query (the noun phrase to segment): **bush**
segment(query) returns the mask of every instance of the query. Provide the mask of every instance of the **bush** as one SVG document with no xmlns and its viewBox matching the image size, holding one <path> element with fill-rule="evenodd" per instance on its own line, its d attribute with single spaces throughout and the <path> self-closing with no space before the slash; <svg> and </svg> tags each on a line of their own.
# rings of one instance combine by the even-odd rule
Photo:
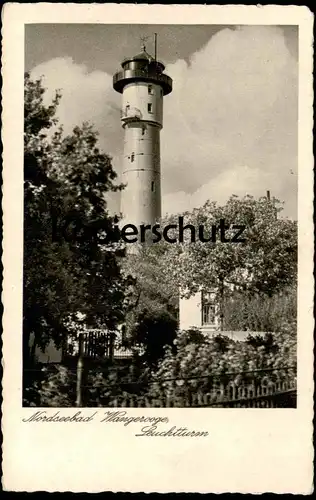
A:
<svg viewBox="0 0 316 500">
<path fill-rule="evenodd" d="M 104 407 L 112 405 L 115 400 L 119 403 L 127 397 L 134 395 L 140 396 L 146 393 L 148 389 L 148 383 L 150 379 L 149 369 L 142 363 L 140 359 L 136 359 L 129 365 L 125 366 L 115 365 L 103 366 L 101 370 L 95 369 L 89 371 L 86 378 L 87 390 L 84 399 L 88 406 L 97 407 Z"/>
<path fill-rule="evenodd" d="M 96 365 L 90 365 L 87 359 L 85 363 L 82 382 L 82 401 L 84 407 L 101 407 L 110 406 L 114 400 L 118 401 L 123 400 L 127 396 L 135 395 L 140 396 L 148 391 L 148 383 L 150 380 L 150 374 L 148 368 L 144 365 L 140 359 L 135 359 L 130 365 L 112 364 L 111 363 Z M 50 407 L 74 407 L 76 403 L 76 367 L 71 368 L 61 365 L 49 365 L 35 371 L 32 381 L 29 379 L 24 392 L 23 406 Z"/>
<path fill-rule="evenodd" d="M 206 339 L 204 343 L 198 344 L 183 342 L 183 337 L 187 338 L 187 332 L 180 332 L 176 340 L 177 352 L 175 356 L 169 348 L 164 358 L 160 363 L 154 377 L 156 381 L 156 388 L 153 396 L 166 391 L 173 394 L 183 394 L 186 390 L 207 392 L 212 386 L 214 378 L 221 376 L 223 381 L 228 373 L 236 373 L 264 369 L 278 369 L 289 366 L 296 366 L 296 323 L 288 324 L 284 324 L 279 332 L 259 338 L 249 337 L 246 342 L 236 342 L 224 336 Z M 249 378 L 245 374 L 238 376 L 238 382 L 242 383 L 242 377 Z M 262 377 L 259 371 L 257 377 Z M 190 379 L 185 381 L 179 379 Z M 167 379 L 177 379 L 176 381 Z"/>
<path fill-rule="evenodd" d="M 137 346 L 141 347 L 143 351 L 142 358 L 147 365 L 152 368 L 156 366 L 160 359 L 164 357 L 166 345 L 173 347 L 173 343 L 176 337 L 177 325 L 177 321 L 169 312 L 159 311 L 155 313 L 145 310 L 138 316 L 137 321 L 133 326 L 130 340 L 133 347 Z"/>
<path fill-rule="evenodd" d="M 257 337 L 249 335 L 245 342 L 236 342 L 222 335 L 212 338 L 205 338 L 200 332 L 193 330 L 178 332 L 174 345 L 165 347 L 163 357 L 157 362 L 157 366 L 151 367 L 140 357 L 133 359 L 129 365 L 112 364 L 96 366 L 85 365 L 85 377 L 83 381 L 83 405 L 97 407 L 111 406 L 116 399 L 118 406 L 129 396 L 155 398 L 170 395 L 174 401 L 178 397 L 186 396 L 190 392 L 208 393 L 213 386 L 214 381 L 232 380 L 231 373 L 235 374 L 233 379 L 237 385 L 252 379 L 260 381 L 264 375 L 260 373 L 248 375 L 242 372 L 264 369 L 280 369 L 291 366 L 296 367 L 296 322 L 282 325 L 278 332 Z M 76 398 L 76 370 L 59 365 L 55 366 L 51 365 L 39 371 L 25 392 L 24 405 L 29 406 L 74 407 Z M 275 372 L 270 377 L 276 377 Z"/>
<path fill-rule="evenodd" d="M 55 365 L 51 364 L 43 367 L 40 369 L 35 371 L 36 375 L 31 382 L 30 379 L 28 385 L 25 389 L 25 394 L 23 402 L 23 406 L 52 407 L 71 407 L 75 406 L 76 396 L 76 372 L 62 365 Z"/>
<path fill-rule="evenodd" d="M 252 331 L 273 332 L 279 331 L 283 327 L 284 317 L 289 321 L 296 321 L 297 307 L 297 295 L 295 287 L 292 287 L 275 296 L 270 297 L 266 295 L 248 296 L 244 294 L 237 294 L 232 297 L 226 299 L 224 303 L 224 330 L 231 331 L 243 331 L 248 330 Z"/>
</svg>

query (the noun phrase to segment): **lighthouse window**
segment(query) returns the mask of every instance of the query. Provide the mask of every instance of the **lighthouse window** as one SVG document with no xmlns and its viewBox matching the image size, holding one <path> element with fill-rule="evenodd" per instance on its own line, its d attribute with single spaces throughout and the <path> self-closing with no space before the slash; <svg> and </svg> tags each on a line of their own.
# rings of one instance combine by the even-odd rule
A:
<svg viewBox="0 0 316 500">
<path fill-rule="evenodd" d="M 148 88 L 148 94 L 153 94 L 153 89 L 152 85 L 149 85 Z"/>
<path fill-rule="evenodd" d="M 146 131 L 145 127 L 142 127 L 142 135 L 146 134 L 145 133 L 145 129 Z"/>
<path fill-rule="evenodd" d="M 148 112 L 151 113 L 152 113 L 152 103 L 148 103 Z"/>
<path fill-rule="evenodd" d="M 135 155 L 133 152 L 131 155 L 131 162 L 134 162 Z"/>
<path fill-rule="evenodd" d="M 154 192 L 154 181 L 152 181 L 151 184 L 151 191 Z"/>
</svg>

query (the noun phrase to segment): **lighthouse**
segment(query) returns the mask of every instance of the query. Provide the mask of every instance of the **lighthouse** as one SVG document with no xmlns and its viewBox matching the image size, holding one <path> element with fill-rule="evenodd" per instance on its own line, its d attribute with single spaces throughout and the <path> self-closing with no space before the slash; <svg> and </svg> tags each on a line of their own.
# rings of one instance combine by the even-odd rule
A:
<svg viewBox="0 0 316 500">
<path fill-rule="evenodd" d="M 124 130 L 124 143 L 122 169 L 122 182 L 125 186 L 121 194 L 121 211 L 123 215 L 122 224 L 133 224 L 138 228 L 142 225 L 154 225 L 161 216 L 161 177 L 160 154 L 160 132 L 163 126 L 163 97 L 169 94 L 172 90 L 172 79 L 164 73 L 165 65 L 156 58 L 156 42 L 155 40 L 155 57 L 151 56 L 143 44 L 141 53 L 125 59 L 121 64 L 122 69 L 113 76 L 113 88 L 122 95 L 121 123 Z"/>
</svg>

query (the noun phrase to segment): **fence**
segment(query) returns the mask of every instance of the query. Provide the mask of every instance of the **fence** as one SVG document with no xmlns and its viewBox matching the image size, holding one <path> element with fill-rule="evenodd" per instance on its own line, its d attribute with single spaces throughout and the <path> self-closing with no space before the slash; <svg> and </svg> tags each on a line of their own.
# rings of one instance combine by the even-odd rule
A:
<svg viewBox="0 0 316 500">
<path fill-rule="evenodd" d="M 115 343 L 115 339 L 111 343 L 111 334 L 105 330 L 99 329 L 91 329 L 82 334 L 82 352 L 83 356 L 92 359 L 102 359 L 112 357 L 119 359 L 127 359 L 132 357 L 132 352 L 130 349 L 124 348 Z M 76 356 L 79 351 L 79 338 L 68 338 L 68 341 L 64 351 L 64 356 L 69 357 Z"/>
<path fill-rule="evenodd" d="M 284 367 L 277 369 L 262 369 L 233 373 L 226 373 L 192 377 L 186 378 L 150 379 L 146 382 L 132 380 L 123 373 L 113 384 L 109 375 L 109 366 L 102 365 L 88 366 L 83 362 L 83 358 L 79 357 L 77 367 L 68 367 L 60 364 L 45 366 L 44 370 L 37 366 L 25 370 L 23 380 L 29 384 L 27 390 L 29 395 L 36 398 L 36 406 L 59 406 L 132 408 L 166 408 L 170 407 L 181 408 L 193 407 L 198 408 L 296 408 L 296 367 Z M 33 378 L 37 385 L 33 387 L 32 382 Z M 38 392 L 39 387 L 44 400 Z"/>
<path fill-rule="evenodd" d="M 149 408 L 176 407 L 180 408 L 189 407 L 240 408 L 296 408 L 296 367 L 283 367 L 279 369 L 263 369 L 244 372 L 196 377 L 189 379 L 171 379 L 161 380 L 150 384 L 146 391 L 158 395 L 156 396 L 130 394 L 124 391 L 124 385 L 137 385 L 137 382 L 125 384 L 115 384 L 123 387 L 122 395 L 107 399 L 106 407 L 134 407 L 138 408 L 142 407 Z M 193 379 L 198 383 L 206 378 L 211 381 L 207 389 L 193 389 L 188 382 Z M 242 382 L 236 381 L 237 376 Z"/>
</svg>

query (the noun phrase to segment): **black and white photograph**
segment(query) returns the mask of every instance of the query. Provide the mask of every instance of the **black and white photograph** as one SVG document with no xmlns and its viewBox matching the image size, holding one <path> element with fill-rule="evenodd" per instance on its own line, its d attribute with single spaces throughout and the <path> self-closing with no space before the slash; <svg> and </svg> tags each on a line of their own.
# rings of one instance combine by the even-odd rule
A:
<svg viewBox="0 0 316 500">
<path fill-rule="evenodd" d="M 312 30 L 313 16 L 306 6 L 187 6 L 92 4 L 12 4 L 5 5 L 3 37 L 4 253 L 3 317 L 4 472 L 6 489 L 16 491 L 128 492 L 303 493 L 312 491 L 312 459 L 313 273 Z"/>
<path fill-rule="evenodd" d="M 265 408 L 296 407 L 297 272 L 298 26 L 206 25 L 122 25 L 30 24 L 25 27 L 24 194 L 23 385 L 23 406 L 64 406 Z"/>
</svg>

